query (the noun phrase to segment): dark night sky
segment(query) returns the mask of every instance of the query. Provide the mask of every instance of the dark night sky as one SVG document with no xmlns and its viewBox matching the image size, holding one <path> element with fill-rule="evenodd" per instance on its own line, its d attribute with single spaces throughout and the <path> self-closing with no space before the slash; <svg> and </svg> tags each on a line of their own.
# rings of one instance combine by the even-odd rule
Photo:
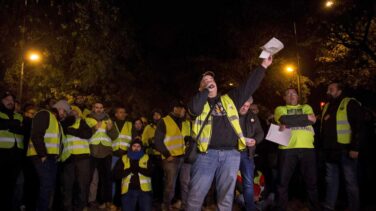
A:
<svg viewBox="0 0 376 211">
<path fill-rule="evenodd" d="M 280 55 L 293 61 L 296 55 L 292 24 L 295 17 L 298 28 L 298 39 L 302 39 L 307 33 L 304 26 L 307 15 L 319 9 L 320 1 L 289 1 L 267 0 L 213 1 L 150 1 L 140 0 L 122 4 L 124 17 L 132 22 L 136 29 L 136 39 L 142 49 L 142 53 L 148 65 L 152 70 L 162 74 L 161 82 L 163 89 L 175 95 L 179 95 L 179 91 L 185 87 L 179 87 L 179 83 L 169 82 L 175 79 L 176 72 L 191 72 L 184 78 L 195 82 L 203 69 L 196 69 L 190 59 L 202 56 L 211 57 L 225 61 L 238 58 L 240 49 L 231 42 L 235 33 L 229 30 L 236 29 L 238 34 L 248 33 L 250 39 L 257 35 L 258 31 L 254 24 L 258 27 L 269 28 L 270 34 L 265 35 L 264 42 L 274 36 L 281 39 L 285 44 L 285 48 Z M 310 76 L 313 71 L 314 52 L 301 51 L 303 73 Z M 257 42 L 252 48 L 259 48 L 263 43 Z M 253 28 L 254 32 L 247 32 L 248 28 Z"/>
</svg>

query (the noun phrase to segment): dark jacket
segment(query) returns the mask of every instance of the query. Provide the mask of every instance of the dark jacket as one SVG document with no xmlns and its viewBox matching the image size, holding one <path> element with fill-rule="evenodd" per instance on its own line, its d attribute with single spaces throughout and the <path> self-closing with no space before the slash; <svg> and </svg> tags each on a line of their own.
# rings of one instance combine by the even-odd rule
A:
<svg viewBox="0 0 376 211">
<path fill-rule="evenodd" d="M 208 98 L 209 91 L 205 89 L 194 96 L 192 100 L 188 105 L 188 109 L 191 115 L 195 116 L 199 116 L 202 112 L 205 105 L 207 101 L 211 107 L 215 106 L 211 115 L 213 116 L 212 127 L 212 134 L 211 139 L 209 145 L 209 149 L 224 149 L 226 150 L 237 149 L 238 143 L 238 137 L 231 125 L 230 121 L 228 119 L 227 114 L 220 102 L 220 94 L 218 94 L 216 98 Z M 261 82 L 265 75 L 265 69 L 261 66 L 253 71 L 248 78 L 247 81 L 240 86 L 229 91 L 228 94 L 233 101 L 238 111 L 243 104 L 249 99 L 259 86 Z"/>
<path fill-rule="evenodd" d="M 155 147 L 163 156 L 167 158 L 170 157 L 170 153 L 165 145 L 163 141 L 165 137 L 166 133 L 166 127 L 165 123 L 162 118 L 161 120 L 158 124 L 156 130 L 154 140 Z M 174 115 L 170 113 L 169 115 L 174 121 L 176 123 L 180 130 L 182 129 L 182 123 L 183 119 L 175 116 Z"/>
<path fill-rule="evenodd" d="M 324 152 L 328 161 L 337 161 L 343 151 L 351 150 L 354 151 L 359 151 L 359 146 L 361 136 L 362 138 L 363 113 L 362 109 L 358 102 L 353 100 L 350 101 L 347 108 L 348 121 L 350 125 L 352 133 L 351 142 L 350 144 L 341 144 L 337 142 L 336 115 L 339 106 L 342 100 L 346 96 L 341 96 L 331 101 L 326 111 L 325 116 L 329 115 L 330 116 L 326 121 L 324 116 L 322 122 L 321 131 L 320 135 Z"/>
<path fill-rule="evenodd" d="M 152 166 L 151 159 L 149 159 L 147 164 L 147 168 L 143 168 L 139 167 L 139 160 L 134 160 L 130 159 L 130 168 L 124 169 L 124 164 L 122 160 L 122 158 L 120 158 L 115 165 L 114 169 L 113 170 L 113 178 L 116 182 L 116 180 L 120 180 L 126 177 L 130 174 L 133 173 L 133 177 L 132 175 L 129 186 L 130 191 L 131 190 L 141 190 L 138 173 L 140 173 L 144 175 L 144 176 L 151 177 L 152 173 Z M 122 156 L 126 156 L 128 155 L 124 155 Z"/>
<path fill-rule="evenodd" d="M 264 136 L 264 132 L 261 126 L 258 116 L 251 111 L 250 111 L 245 115 L 240 116 L 240 123 L 243 133 L 244 136 L 248 138 L 252 138 L 256 140 L 256 144 L 258 144 L 263 140 Z M 250 157 L 254 157 L 253 156 L 255 152 L 256 146 L 252 147 L 247 147 Z"/>
<path fill-rule="evenodd" d="M 50 115 L 48 111 L 47 110 L 43 110 L 38 112 L 35 116 L 32 121 L 32 126 L 30 138 L 36 151 L 38 157 L 44 157 L 48 155 L 47 152 L 44 141 L 44 136 L 48 128 L 50 123 L 49 121 Z M 54 155 L 52 156 L 57 156 L 55 155 Z"/>
</svg>

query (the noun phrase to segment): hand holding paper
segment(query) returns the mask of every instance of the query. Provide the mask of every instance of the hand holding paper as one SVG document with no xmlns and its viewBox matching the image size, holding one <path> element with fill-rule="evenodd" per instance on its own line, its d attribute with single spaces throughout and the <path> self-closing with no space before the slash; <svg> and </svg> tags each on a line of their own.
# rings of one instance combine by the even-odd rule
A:
<svg viewBox="0 0 376 211">
<path fill-rule="evenodd" d="M 277 125 L 273 124 L 271 124 L 269 130 L 265 139 L 269 140 L 270 141 L 276 143 L 280 145 L 286 146 L 289 144 L 291 136 L 291 130 L 287 128 L 281 131 L 279 129 L 281 128 Z"/>
<path fill-rule="evenodd" d="M 270 40 L 263 46 L 260 48 L 263 50 L 259 57 L 264 59 L 269 57 L 272 56 L 277 53 L 284 48 L 284 46 L 282 42 L 277 39 L 273 37 L 271 40 Z"/>
</svg>

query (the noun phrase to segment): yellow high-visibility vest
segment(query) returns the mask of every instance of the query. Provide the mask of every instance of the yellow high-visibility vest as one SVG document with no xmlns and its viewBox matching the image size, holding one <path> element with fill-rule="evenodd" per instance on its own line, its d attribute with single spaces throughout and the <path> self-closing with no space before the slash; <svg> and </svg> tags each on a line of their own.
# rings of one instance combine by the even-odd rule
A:
<svg viewBox="0 0 376 211">
<path fill-rule="evenodd" d="M 230 97 L 226 94 L 221 96 L 220 99 L 223 106 L 227 113 L 227 117 L 233 129 L 238 137 L 238 149 L 243 151 L 246 147 L 245 138 L 241 129 L 239 121 L 239 117 L 238 112 L 234 103 Z M 213 118 L 210 113 L 208 120 L 204 127 L 204 128 L 198 140 L 198 149 L 202 152 L 206 152 L 208 148 L 211 137 L 212 131 L 212 124 Z M 192 128 L 194 137 L 198 134 L 204 122 L 206 117 L 210 111 L 210 107 L 207 101 L 202 112 L 195 120 Z"/>
<path fill-rule="evenodd" d="M 12 148 L 16 143 L 17 148 L 22 149 L 24 148 L 23 139 L 23 135 L 10 132 L 9 130 L 0 130 L 0 148 L 4 149 L 8 149 Z M 22 115 L 18 113 L 14 113 L 13 115 L 13 119 L 15 120 L 19 120 L 22 124 L 23 119 Z M 0 112 L 0 118 L 5 119 L 9 119 L 9 117 L 7 114 Z"/>
<path fill-rule="evenodd" d="M 63 161 L 63 162 L 67 159 L 73 154 L 73 155 L 90 154 L 89 140 L 80 138 L 69 134 L 67 134 L 65 138 L 63 140 L 63 149 L 61 157 L 61 161 Z M 78 118 L 73 125 L 70 126 L 70 128 L 78 129 L 80 126 L 81 118 Z"/>
<path fill-rule="evenodd" d="M 113 151 L 116 151 L 120 149 L 126 151 L 129 147 L 132 140 L 132 123 L 128 121 L 126 121 L 123 126 L 120 132 L 119 128 L 115 122 L 115 126 L 119 134 L 118 138 L 113 141 L 112 145 Z"/>
<path fill-rule="evenodd" d="M 142 137 L 143 146 L 147 148 L 147 149 L 146 153 L 150 155 L 160 155 L 161 153 L 155 149 L 151 149 L 150 147 L 150 143 L 148 142 L 153 142 L 154 140 L 156 128 L 157 126 L 154 124 L 148 124 L 145 128 L 143 132 Z"/>
<path fill-rule="evenodd" d="M 91 113 L 91 110 L 90 110 L 86 108 L 84 108 L 84 110 L 82 112 L 82 117 L 85 118 Z"/>
<path fill-rule="evenodd" d="M 336 113 L 336 122 L 337 138 L 337 142 L 343 144 L 350 144 L 351 140 L 351 133 L 352 135 L 351 127 L 348 121 L 347 110 L 348 103 L 352 100 L 354 100 L 359 103 L 355 98 L 349 98 L 345 97 L 347 98 L 343 98 L 340 104 Z M 323 109 L 322 116 L 322 120 L 324 117 L 329 105 L 329 103 L 326 103 Z"/>
<path fill-rule="evenodd" d="M 184 154 L 185 150 L 184 134 L 188 134 L 190 132 L 184 131 L 188 128 L 187 127 L 183 127 L 184 124 L 182 122 L 182 130 L 180 130 L 180 129 L 173 119 L 168 115 L 167 116 L 163 118 L 166 128 L 166 132 L 165 137 L 163 141 L 171 156 L 179 156 Z M 164 158 L 164 156 L 161 157 Z"/>
<path fill-rule="evenodd" d="M 44 137 L 44 141 L 47 152 L 47 154 L 54 155 L 59 155 L 60 153 L 60 138 L 64 136 L 63 131 L 59 123 L 54 114 L 53 114 L 49 111 L 45 110 L 42 110 L 37 113 L 44 111 L 47 111 L 49 114 L 49 125 L 45 133 Z M 27 156 L 33 156 L 37 155 L 37 153 L 35 149 L 31 140 L 30 138 L 28 149 L 27 152 Z M 34 124 L 38 124 L 38 122 L 33 121 L 32 124 L 32 128 Z"/>
<path fill-rule="evenodd" d="M 279 149 L 283 149 L 306 148 L 314 148 L 313 141 L 314 143 L 314 130 L 312 126 L 308 125 L 309 126 L 301 127 L 291 127 L 291 135 L 290 140 L 288 146 L 279 145 Z M 281 116 L 287 115 L 291 115 L 314 114 L 313 110 L 310 106 L 306 104 L 302 105 L 298 104 L 299 105 L 292 105 L 278 106 L 275 110 L 274 114 L 275 120 L 279 125 L 280 123 L 279 119 L 280 121 Z"/>
<path fill-rule="evenodd" d="M 140 173 L 138 173 L 140 185 L 142 191 L 147 192 L 152 190 L 151 182 L 151 178 L 144 175 Z M 130 180 L 133 175 L 133 173 L 130 173 L 128 176 L 122 179 L 121 193 L 124 194 L 128 192 Z M 139 163 L 139 167 L 142 168 L 148 168 L 147 164 L 149 159 L 149 155 L 145 154 L 140 158 Z M 128 156 L 123 154 L 122 161 L 124 165 L 124 170 L 130 168 L 130 160 Z"/>
<path fill-rule="evenodd" d="M 113 147 L 112 146 L 112 142 L 111 138 L 107 135 L 106 131 L 107 125 L 107 121 L 102 121 L 101 127 L 96 130 L 96 131 L 90 139 L 90 144 L 93 145 L 99 145 L 100 142 L 103 146 Z"/>
</svg>

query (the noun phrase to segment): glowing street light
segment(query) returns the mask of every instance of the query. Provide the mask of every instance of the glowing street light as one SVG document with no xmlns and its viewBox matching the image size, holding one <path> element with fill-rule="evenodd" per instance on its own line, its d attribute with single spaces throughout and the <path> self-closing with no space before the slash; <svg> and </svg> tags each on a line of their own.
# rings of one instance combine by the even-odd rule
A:
<svg viewBox="0 0 376 211">
<path fill-rule="evenodd" d="M 300 75 L 298 69 L 297 69 L 293 66 L 291 65 L 289 65 L 285 67 L 285 69 L 287 73 L 291 73 L 296 72 L 297 78 L 297 87 L 298 95 L 301 96 L 300 78 Z"/>
<path fill-rule="evenodd" d="M 285 68 L 288 73 L 291 73 L 295 71 L 295 68 L 291 66 L 288 66 Z"/>
<path fill-rule="evenodd" d="M 36 63 L 40 61 L 41 59 L 42 58 L 40 53 L 36 51 L 31 51 L 27 52 L 25 57 L 22 58 L 21 68 L 20 73 L 20 81 L 19 94 L 19 98 L 20 102 L 22 101 L 23 89 L 24 72 L 25 60 L 29 61 L 33 63 Z"/>
<path fill-rule="evenodd" d="M 27 57 L 28 60 L 32 62 L 37 62 L 41 60 L 41 57 L 39 53 L 37 52 L 30 52 L 28 56 Z"/>
<path fill-rule="evenodd" d="M 325 6 L 326 8 L 330 8 L 334 5 L 334 1 L 330 0 L 329 0 L 325 2 Z"/>
</svg>

